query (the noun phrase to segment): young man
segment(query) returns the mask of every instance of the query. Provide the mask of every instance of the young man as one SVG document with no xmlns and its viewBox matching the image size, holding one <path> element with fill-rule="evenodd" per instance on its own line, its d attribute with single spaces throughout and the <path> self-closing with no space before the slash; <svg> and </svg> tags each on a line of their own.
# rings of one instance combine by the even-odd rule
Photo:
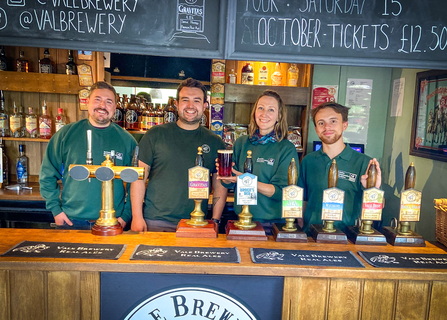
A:
<svg viewBox="0 0 447 320">
<path fill-rule="evenodd" d="M 115 151 L 115 164 L 121 166 L 130 166 L 134 150 L 137 144 L 134 137 L 111 121 L 116 109 L 116 92 L 114 88 L 105 82 L 97 82 L 91 87 L 88 102 L 88 118 L 67 125 L 60 129 L 50 140 L 42 164 L 40 174 L 40 191 L 46 202 L 47 209 L 52 211 L 56 225 L 61 228 L 90 229 L 98 217 L 102 205 L 101 200 L 101 182 L 94 178 L 82 181 L 75 181 L 69 175 L 68 169 L 71 164 L 85 164 L 87 148 L 87 130 L 92 130 L 92 153 L 94 165 L 100 165 L 105 159 L 105 155 Z M 126 192 L 122 180 L 116 179 L 114 183 L 114 206 L 116 217 L 123 227 L 130 221 L 131 217 L 130 197 L 126 200 Z M 61 196 L 57 180 L 62 180 L 63 187 Z"/>
<path fill-rule="evenodd" d="M 343 230 L 347 226 L 354 225 L 356 219 L 360 216 L 363 191 L 366 187 L 367 174 L 369 165 L 375 165 L 377 172 L 376 188 L 381 186 L 381 173 L 378 161 L 353 150 L 343 142 L 343 132 L 348 128 L 348 116 L 349 108 L 336 103 L 325 103 L 310 111 L 316 132 L 322 142 L 322 149 L 305 156 L 300 166 L 300 173 L 298 185 L 304 189 L 303 201 L 307 202 L 304 215 L 304 228 L 307 233 L 311 224 L 322 224 L 321 217 L 323 190 L 328 188 L 328 174 L 332 159 L 336 160 L 338 171 L 338 179 L 337 188 L 345 191 L 343 215 L 343 220 L 333 224 Z"/>
<path fill-rule="evenodd" d="M 215 168 L 215 160 L 217 156 L 217 150 L 225 148 L 222 139 L 204 127 L 200 126 L 200 122 L 207 103 L 206 88 L 199 81 L 189 78 L 181 83 L 177 90 L 178 121 L 154 127 L 145 134 L 140 142 L 139 166 L 145 168 L 145 176 L 150 179 L 145 189 L 145 181 L 137 181 L 133 183 L 131 188 L 132 210 L 132 223 L 131 230 L 136 231 L 175 231 L 180 219 L 188 219 L 194 208 L 194 201 L 188 198 L 188 169 L 195 166 L 195 161 L 199 146 L 202 147 L 205 167 L 212 173 L 213 197 L 213 219 L 217 222 L 219 221 L 226 202 L 227 189 L 216 179 Z M 202 201 L 202 210 L 206 213 L 208 205 L 207 201 Z"/>
</svg>

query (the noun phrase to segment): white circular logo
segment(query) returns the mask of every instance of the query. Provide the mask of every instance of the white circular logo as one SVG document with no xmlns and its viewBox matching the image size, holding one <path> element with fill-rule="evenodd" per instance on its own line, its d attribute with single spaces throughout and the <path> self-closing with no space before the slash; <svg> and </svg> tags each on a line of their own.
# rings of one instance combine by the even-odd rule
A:
<svg viewBox="0 0 447 320">
<path fill-rule="evenodd" d="M 337 200 L 339 196 L 338 192 L 334 191 L 333 191 L 331 192 L 330 192 L 328 196 L 331 201 L 333 201 Z"/>
<path fill-rule="evenodd" d="M 219 291 L 207 288 L 199 287 L 182 287 L 164 291 L 148 298 L 136 306 L 125 316 L 125 320 L 171 319 L 197 319 L 197 313 L 199 309 L 209 319 L 227 319 L 254 320 L 258 319 L 243 303 L 228 295 Z"/>
<path fill-rule="evenodd" d="M 252 181 L 251 177 L 247 176 L 243 178 L 242 181 L 244 185 L 251 185 Z"/>
<path fill-rule="evenodd" d="M 202 147 L 202 153 L 208 153 L 210 152 L 210 148 L 209 145 L 205 144 L 204 144 L 200 147 Z"/>
</svg>

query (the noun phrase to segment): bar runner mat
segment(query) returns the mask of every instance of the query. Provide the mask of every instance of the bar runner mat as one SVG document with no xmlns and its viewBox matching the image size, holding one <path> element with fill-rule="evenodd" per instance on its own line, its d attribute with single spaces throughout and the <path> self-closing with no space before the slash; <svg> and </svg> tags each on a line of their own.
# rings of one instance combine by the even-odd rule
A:
<svg viewBox="0 0 447 320">
<path fill-rule="evenodd" d="M 127 246 L 122 244 L 100 244 L 78 243 L 43 242 L 23 241 L 1 255 L 7 257 L 19 257 L 60 258 L 93 259 L 116 260 L 123 254 Z"/>
<path fill-rule="evenodd" d="M 197 247 L 182 247 L 160 246 L 153 246 L 143 245 L 139 244 L 135 249 L 129 260 L 167 261 L 196 262 L 212 262 L 235 263 L 240 263 L 240 255 L 237 248 L 219 248 Z"/>
<path fill-rule="evenodd" d="M 318 251 L 296 250 L 282 250 L 258 248 L 250 248 L 251 257 L 254 263 L 277 264 L 311 266 L 347 267 L 361 268 L 365 267 L 361 261 L 350 251 Z"/>
<path fill-rule="evenodd" d="M 447 254 L 434 254 L 402 253 L 395 253 L 363 252 L 357 252 L 361 257 L 370 264 L 375 267 L 382 268 L 410 268 L 433 269 L 447 269 Z"/>
</svg>

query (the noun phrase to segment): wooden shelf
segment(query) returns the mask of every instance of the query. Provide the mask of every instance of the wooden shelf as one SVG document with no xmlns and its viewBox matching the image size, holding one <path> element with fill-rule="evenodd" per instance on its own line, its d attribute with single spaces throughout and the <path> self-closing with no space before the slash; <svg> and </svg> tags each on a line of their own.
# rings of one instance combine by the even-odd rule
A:
<svg viewBox="0 0 447 320">
<path fill-rule="evenodd" d="M 118 84 L 122 81 L 127 82 L 130 84 L 134 84 L 136 86 L 139 84 L 150 83 L 148 82 L 157 83 L 175 84 L 179 84 L 184 80 L 177 79 L 155 78 L 138 77 L 126 76 L 120 76 L 112 75 L 110 80 L 117 82 Z M 205 85 L 210 85 L 210 81 L 200 81 Z"/>
<path fill-rule="evenodd" d="M 25 137 L 21 138 L 7 137 L 1 137 L 3 140 L 8 141 L 16 141 L 33 142 L 49 142 L 50 139 L 31 138 L 27 138 Z"/>
<path fill-rule="evenodd" d="M 131 134 L 139 134 L 143 135 L 148 131 L 136 130 L 125 130 Z"/>
<path fill-rule="evenodd" d="M 84 88 L 84 87 L 79 86 L 79 80 L 77 75 L 53 74 L 27 73 L 2 71 L 0 79 L 0 90 L 10 91 L 27 92 L 50 93 L 69 94 L 73 94 L 77 95 L 80 90 Z"/>
</svg>

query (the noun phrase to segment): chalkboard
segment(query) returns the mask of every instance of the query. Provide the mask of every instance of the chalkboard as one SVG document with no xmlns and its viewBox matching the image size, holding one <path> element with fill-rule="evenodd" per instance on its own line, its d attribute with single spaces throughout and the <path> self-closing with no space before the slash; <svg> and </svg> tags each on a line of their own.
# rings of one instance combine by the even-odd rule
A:
<svg viewBox="0 0 447 320">
<path fill-rule="evenodd" d="M 2 0 L 0 4 L 0 45 L 32 46 L 142 54 L 156 54 L 187 57 L 222 58 L 224 54 L 224 43 L 227 1 L 222 0 L 69 0 Z"/>
<path fill-rule="evenodd" d="M 259 60 L 343 65 L 380 66 L 416 68 L 428 68 L 447 69 L 447 0 L 441 0 L 256 0 L 229 0 L 226 58 L 244 60 Z"/>
</svg>

